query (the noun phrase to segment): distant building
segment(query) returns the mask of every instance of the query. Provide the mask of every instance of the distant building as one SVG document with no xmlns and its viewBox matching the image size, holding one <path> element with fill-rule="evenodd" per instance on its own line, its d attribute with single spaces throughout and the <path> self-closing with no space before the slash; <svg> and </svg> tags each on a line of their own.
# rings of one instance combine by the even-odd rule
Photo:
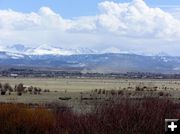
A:
<svg viewBox="0 0 180 134">
<path fill-rule="evenodd" d="M 43 77 L 47 77 L 47 74 L 42 74 L 39 76 Z"/>
<path fill-rule="evenodd" d="M 18 77 L 18 74 L 10 74 L 10 77 L 14 77 L 14 78 Z"/>
</svg>

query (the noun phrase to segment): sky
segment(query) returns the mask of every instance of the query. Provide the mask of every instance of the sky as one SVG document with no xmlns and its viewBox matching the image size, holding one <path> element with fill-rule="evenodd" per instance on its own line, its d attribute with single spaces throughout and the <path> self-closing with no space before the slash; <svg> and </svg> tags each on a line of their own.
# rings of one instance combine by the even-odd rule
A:
<svg viewBox="0 0 180 134">
<path fill-rule="evenodd" d="M 52 46 L 67 48 L 80 48 L 78 47 L 100 50 L 137 53 L 151 55 L 163 53 L 163 54 L 180 56 L 180 1 L 176 0 L 113 0 L 109 1 L 101 0 L 33 0 L 26 1 L 20 0 L 0 0 L 0 49 L 6 46 L 16 44 L 23 44 L 27 46 L 37 47 L 44 44 Z"/>
<path fill-rule="evenodd" d="M 38 11 L 40 7 L 46 6 L 51 8 L 54 11 L 60 14 L 64 17 L 67 18 L 71 18 L 79 16 L 96 15 L 97 11 L 98 13 L 98 9 L 97 7 L 98 3 L 105 1 L 103 0 L 27 0 L 0 0 L 0 9 L 10 9 L 21 12 L 26 12 L 26 13 L 34 11 L 34 12 Z M 162 6 L 162 7 L 166 6 L 167 7 L 180 5 L 180 1 L 178 0 L 145 0 L 146 3 L 151 6 L 158 7 Z M 118 3 L 123 2 L 129 2 L 133 0 L 110 0 Z"/>
</svg>

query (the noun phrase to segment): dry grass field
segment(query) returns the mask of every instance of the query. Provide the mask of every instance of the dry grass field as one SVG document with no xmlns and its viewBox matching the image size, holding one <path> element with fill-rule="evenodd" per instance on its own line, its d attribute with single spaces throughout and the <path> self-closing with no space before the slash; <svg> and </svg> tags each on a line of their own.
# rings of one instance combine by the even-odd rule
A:
<svg viewBox="0 0 180 134">
<path fill-rule="evenodd" d="M 98 134 L 115 134 L 119 133 L 128 134 L 134 133 L 145 134 L 164 134 L 164 118 L 180 118 L 180 80 L 151 80 L 145 79 L 141 80 L 123 79 L 67 79 L 33 78 L 0 78 L 0 83 L 2 84 L 1 93 L 3 88 L 5 88 L 6 83 L 9 83 L 12 88 L 11 92 L 7 91 L 5 95 L 0 94 L 0 133 L 5 134 L 9 133 L 14 134 L 32 134 L 30 133 L 39 134 L 43 133 L 48 134 Z M 20 83 L 23 83 L 26 88 L 21 95 L 18 95 L 15 86 Z M 33 91 L 35 91 L 35 88 L 42 90 L 39 92 L 31 92 L 27 89 L 31 86 L 33 86 Z"/>
<path fill-rule="evenodd" d="M 79 111 L 91 109 L 91 106 L 96 103 L 100 103 L 105 100 L 114 100 L 118 98 L 131 98 L 133 99 L 147 97 L 167 97 L 178 102 L 180 98 L 180 80 L 164 80 L 142 79 L 86 79 L 75 79 L 41 78 L 10 78 L 0 77 L 0 83 L 4 84 L 9 83 L 13 87 L 19 83 L 23 83 L 27 87 L 34 86 L 32 87 L 37 87 L 42 89 L 41 93 L 37 95 L 27 92 L 20 96 L 17 95 L 16 92 L 12 92 L 11 95 L 7 94 L 3 96 L 0 96 L 0 102 L 6 102 L 34 104 L 44 104 L 51 103 L 64 104 L 74 108 Z M 45 89 L 47 89 L 51 92 L 44 92 Z"/>
<path fill-rule="evenodd" d="M 180 92 L 180 80 L 166 80 L 142 79 L 92 79 L 70 79 L 50 78 L 14 78 L 0 77 L 0 82 L 3 83 L 9 83 L 13 86 L 17 84 L 22 83 L 27 86 L 34 86 L 39 87 L 45 89 L 49 89 L 52 91 L 62 91 L 66 90 L 70 92 L 89 91 L 96 89 L 104 89 L 109 90 L 113 89 L 117 90 L 122 89 L 128 89 L 132 88 L 133 89 L 137 86 L 146 85 L 144 86 L 152 87 L 157 86 L 158 88 L 158 90 L 165 90 L 163 89 L 172 90 L 179 90 Z"/>
</svg>

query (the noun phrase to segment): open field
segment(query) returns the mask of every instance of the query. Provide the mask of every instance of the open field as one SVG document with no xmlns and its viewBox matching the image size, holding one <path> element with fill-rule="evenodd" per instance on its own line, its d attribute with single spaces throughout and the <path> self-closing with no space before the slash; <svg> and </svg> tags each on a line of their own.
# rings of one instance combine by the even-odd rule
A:
<svg viewBox="0 0 180 134">
<path fill-rule="evenodd" d="M 164 90 L 165 88 L 168 90 L 176 90 L 180 91 L 180 80 L 169 80 L 149 79 L 92 79 L 94 78 L 89 79 L 85 78 L 87 79 L 70 79 L 50 78 L 14 78 L 0 77 L 0 82 L 3 83 L 9 83 L 13 86 L 17 84 L 22 83 L 27 86 L 34 86 L 39 87 L 44 89 L 48 89 L 52 91 L 64 91 L 66 90 L 70 92 L 86 91 L 90 91 L 96 89 L 104 89 L 109 90 L 113 89 L 117 90 L 122 89 L 135 89 L 136 86 L 143 85 L 150 87 L 154 87 L 157 86 L 158 88 L 158 90 Z"/>
<path fill-rule="evenodd" d="M 1 93 L 6 84 L 4 83 L 9 83 L 12 88 L 11 92 L 7 91 L 5 95 L 0 94 L 0 122 L 6 122 L 2 125 L 0 125 L 0 134 L 6 134 L 8 133 L 15 134 L 19 133 L 28 134 L 32 133 L 37 134 L 45 133 L 50 134 L 87 134 L 85 133 L 94 134 L 98 133 L 101 134 L 115 134 L 119 133 L 128 134 L 134 133 L 145 134 L 164 134 L 164 118 L 180 118 L 180 80 L 172 80 L 132 79 L 67 79 L 33 78 L 0 78 L 0 83 L 2 84 Z M 14 86 L 20 83 L 23 83 L 26 87 L 22 94 L 18 96 L 18 92 Z M 41 92 L 34 92 L 36 87 L 39 89 L 41 88 Z M 29 86 L 33 86 L 33 92 L 28 90 Z"/>
<path fill-rule="evenodd" d="M 114 100 L 118 98 L 130 98 L 134 99 L 150 97 L 158 97 L 162 98 L 164 97 L 169 98 L 176 101 L 180 101 L 180 80 L 166 80 L 144 79 L 87 79 L 66 79 L 44 78 L 14 78 L 0 77 L 0 83 L 4 84 L 5 83 L 9 83 L 13 87 L 19 83 L 23 83 L 27 87 L 34 86 L 32 87 L 37 87 L 42 89 L 41 93 L 36 95 L 27 91 L 20 96 L 18 96 L 16 92 L 12 92 L 11 95 L 7 94 L 3 96 L 0 96 L 0 102 L 6 102 L 34 104 L 44 104 L 51 103 L 64 104 L 74 108 L 75 110 L 82 111 L 89 111 L 92 105 L 96 104 L 100 104 L 104 100 L 108 101 L 110 100 Z M 44 92 L 44 89 L 47 89 L 51 92 Z"/>
</svg>

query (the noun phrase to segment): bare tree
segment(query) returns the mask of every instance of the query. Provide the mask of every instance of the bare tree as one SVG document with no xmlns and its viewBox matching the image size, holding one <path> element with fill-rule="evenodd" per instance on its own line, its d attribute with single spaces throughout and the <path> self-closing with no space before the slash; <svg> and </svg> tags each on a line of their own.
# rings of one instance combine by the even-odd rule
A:
<svg viewBox="0 0 180 134">
<path fill-rule="evenodd" d="M 0 90 L 1 90 L 3 86 L 2 85 L 0 82 Z"/>
<path fill-rule="evenodd" d="M 25 86 L 21 83 L 19 84 L 16 86 L 15 86 L 17 93 L 17 95 L 21 96 L 23 92 L 24 92 L 26 87 L 23 87 Z"/>
<path fill-rule="evenodd" d="M 27 88 L 29 89 L 28 90 L 31 95 L 33 91 L 33 87 L 31 86 Z"/>
<path fill-rule="evenodd" d="M 35 95 L 40 94 L 41 94 L 42 89 L 40 88 L 34 87 L 34 93 Z"/>
<path fill-rule="evenodd" d="M 13 89 L 9 83 L 5 83 L 3 86 L 3 88 L 7 91 L 9 91 L 9 96 L 11 93 L 12 91 L 13 93 Z"/>
<path fill-rule="evenodd" d="M 38 94 L 41 94 L 42 89 L 40 88 L 38 88 Z"/>
<path fill-rule="evenodd" d="M 8 90 L 9 92 L 10 95 L 13 90 L 9 83 L 5 83 L 3 86 L 0 82 L 0 87 L 1 95 L 5 95 Z"/>
<path fill-rule="evenodd" d="M 6 90 L 4 89 L 2 84 L 0 82 L 0 87 L 1 95 L 5 95 L 6 94 Z"/>
</svg>

